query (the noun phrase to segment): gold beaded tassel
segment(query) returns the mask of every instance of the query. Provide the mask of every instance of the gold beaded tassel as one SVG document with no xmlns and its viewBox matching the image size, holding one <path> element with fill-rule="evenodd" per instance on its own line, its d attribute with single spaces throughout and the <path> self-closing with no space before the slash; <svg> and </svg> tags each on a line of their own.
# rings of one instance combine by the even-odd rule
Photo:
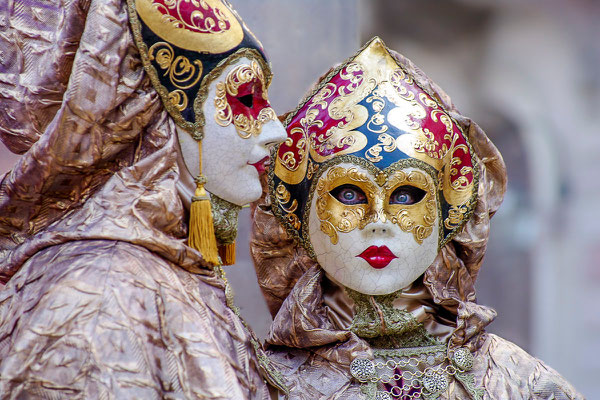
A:
<svg viewBox="0 0 600 400">
<path fill-rule="evenodd" d="M 233 265 L 236 260 L 236 246 L 235 241 L 233 243 L 225 244 L 219 244 L 218 249 L 219 255 L 222 261 L 223 265 Z"/>
<path fill-rule="evenodd" d="M 219 260 L 217 246 L 214 230 L 212 213 L 210 200 L 204 187 L 206 179 L 202 173 L 202 143 L 198 140 L 200 175 L 194 179 L 197 185 L 192 200 L 190 212 L 189 231 L 188 245 L 197 250 L 202 254 L 204 260 L 214 265 L 219 265 Z"/>
</svg>

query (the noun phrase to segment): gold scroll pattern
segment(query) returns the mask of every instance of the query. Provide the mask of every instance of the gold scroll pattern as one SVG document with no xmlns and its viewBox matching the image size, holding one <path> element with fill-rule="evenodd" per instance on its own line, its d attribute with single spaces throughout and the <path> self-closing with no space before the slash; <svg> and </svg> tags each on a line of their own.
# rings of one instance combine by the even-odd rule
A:
<svg viewBox="0 0 600 400">
<path fill-rule="evenodd" d="M 197 85 L 202 75 L 203 67 L 200 60 L 194 60 L 192 63 L 187 57 L 180 55 L 176 57 L 173 48 L 169 43 L 163 42 L 157 42 L 148 49 L 148 57 L 150 61 L 155 61 L 161 69 L 165 71 L 163 76 L 168 76 L 169 80 L 173 86 L 178 88 L 168 93 L 169 100 L 177 110 L 182 111 L 186 109 L 189 103 L 188 98 L 184 90 L 189 89 Z"/>
<path fill-rule="evenodd" d="M 290 201 L 291 197 L 290 193 L 282 183 L 280 182 L 276 189 L 275 193 L 276 199 L 280 207 L 285 213 L 284 217 L 287 223 L 291 225 L 295 230 L 299 230 L 301 225 L 300 221 L 298 217 L 295 213 L 298 207 L 297 199 L 294 199 L 291 204 L 287 205 Z"/>
<path fill-rule="evenodd" d="M 135 9 L 148 28 L 164 40 L 180 48 L 201 53 L 219 54 L 231 50 L 241 43 L 244 37 L 244 32 L 240 23 L 234 14 L 233 10 L 220 0 L 128 0 L 130 4 L 135 3 Z"/>
<path fill-rule="evenodd" d="M 212 8 L 206 0 L 166 0 L 162 3 L 154 2 L 153 7 L 162 13 L 162 20 L 167 23 L 178 29 L 184 29 L 186 28 L 204 33 L 217 33 L 228 29 L 229 20 L 223 11 L 217 7 Z M 189 14 L 189 18 L 187 18 L 190 22 L 186 21 L 182 13 L 181 6 L 184 3 L 192 3 L 197 9 Z M 205 17 L 206 11 L 212 11 L 213 16 Z M 178 17 L 170 15 L 169 10 L 174 11 Z M 193 22 L 198 20 L 198 24 Z"/>
</svg>

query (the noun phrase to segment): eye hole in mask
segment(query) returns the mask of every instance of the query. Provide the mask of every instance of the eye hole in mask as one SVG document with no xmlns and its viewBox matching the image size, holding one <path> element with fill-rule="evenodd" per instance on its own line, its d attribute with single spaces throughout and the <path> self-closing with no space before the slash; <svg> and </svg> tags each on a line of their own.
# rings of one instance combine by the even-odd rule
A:
<svg viewBox="0 0 600 400">
<path fill-rule="evenodd" d="M 391 195 L 389 200 L 389 204 L 410 205 L 415 204 L 421 201 L 424 197 L 426 193 L 425 191 L 419 188 L 412 186 L 408 185 L 404 185 L 395 189 Z"/>
<path fill-rule="evenodd" d="M 348 205 L 363 204 L 367 204 L 367 198 L 364 192 L 358 187 L 354 185 L 350 184 L 345 184 L 337 187 L 330 191 L 330 194 L 337 200 L 343 204 Z"/>
<path fill-rule="evenodd" d="M 246 95 L 237 97 L 238 101 L 248 108 L 252 108 L 253 107 L 253 103 L 254 95 L 252 94 L 248 94 Z"/>
</svg>

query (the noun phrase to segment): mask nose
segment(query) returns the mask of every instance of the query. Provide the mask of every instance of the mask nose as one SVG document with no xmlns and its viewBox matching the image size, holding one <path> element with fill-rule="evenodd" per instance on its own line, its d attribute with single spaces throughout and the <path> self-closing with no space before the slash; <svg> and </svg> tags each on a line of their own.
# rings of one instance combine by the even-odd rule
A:
<svg viewBox="0 0 600 400">
<path fill-rule="evenodd" d="M 271 146 L 276 145 L 284 141 L 287 137 L 286 132 L 282 124 L 279 120 L 272 120 L 267 123 L 263 125 L 260 135 L 258 136 L 259 144 L 263 147 L 267 148 Z"/>
<path fill-rule="evenodd" d="M 391 221 L 389 221 L 384 211 L 382 201 L 380 198 L 375 201 L 375 205 L 374 209 L 375 215 L 372 222 L 365 226 L 364 230 L 368 236 L 375 236 L 379 237 L 392 235 L 392 231 L 390 228 Z"/>
<path fill-rule="evenodd" d="M 380 220 L 372 223 L 365 227 L 364 230 L 368 236 L 380 236 L 378 237 L 388 236 L 392 235 L 392 230 L 389 222 L 383 222 Z"/>
</svg>

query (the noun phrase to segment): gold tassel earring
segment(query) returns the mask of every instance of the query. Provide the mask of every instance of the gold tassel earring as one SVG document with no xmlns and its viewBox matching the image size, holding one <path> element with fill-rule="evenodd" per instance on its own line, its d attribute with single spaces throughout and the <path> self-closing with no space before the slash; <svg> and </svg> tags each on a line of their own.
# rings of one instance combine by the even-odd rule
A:
<svg viewBox="0 0 600 400">
<path fill-rule="evenodd" d="M 204 186 L 206 183 L 206 178 L 202 173 L 202 143 L 198 140 L 200 175 L 194 179 L 196 183 L 195 195 L 192 198 L 190 213 L 188 245 L 197 250 L 202 254 L 204 260 L 214 265 L 220 265 L 216 240 L 213 223 L 213 219 L 210 200 Z"/>
</svg>

